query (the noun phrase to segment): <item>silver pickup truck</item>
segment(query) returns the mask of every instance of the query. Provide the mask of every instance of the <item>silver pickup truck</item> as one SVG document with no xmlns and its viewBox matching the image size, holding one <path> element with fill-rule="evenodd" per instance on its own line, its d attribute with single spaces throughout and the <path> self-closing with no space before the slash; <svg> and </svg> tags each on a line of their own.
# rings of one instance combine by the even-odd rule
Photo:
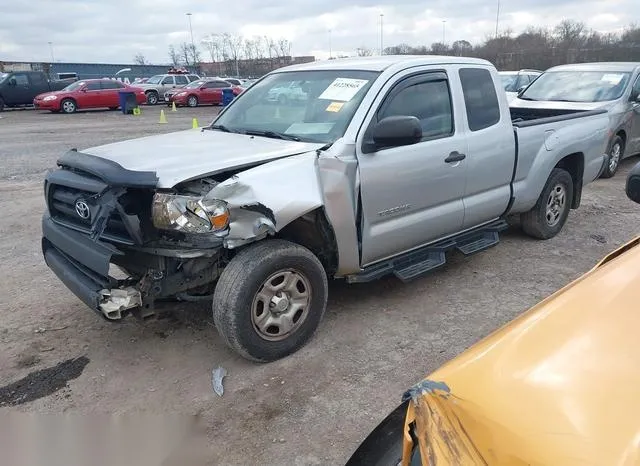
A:
<svg viewBox="0 0 640 466">
<path fill-rule="evenodd" d="M 538 239 L 552 238 L 562 229 L 570 210 L 579 206 L 583 186 L 599 177 L 604 165 L 608 118 L 605 109 L 513 123 L 499 75 L 491 63 L 471 58 L 386 56 L 311 63 L 284 68 L 265 76 L 220 113 L 206 128 L 126 141 L 64 154 L 44 181 L 47 210 L 43 218 L 43 251 L 46 262 L 63 283 L 94 311 L 114 321 L 130 313 L 142 318 L 154 315 L 165 301 L 211 301 L 215 326 L 231 348 L 250 360 L 269 362 L 295 352 L 311 338 L 326 309 L 329 278 L 340 278 L 353 283 L 370 281 L 391 273 L 406 282 L 443 265 L 449 250 L 472 254 L 497 244 L 507 216 L 519 214 L 524 232 Z M 305 92 L 306 99 L 282 102 L 269 100 L 269 90 L 295 83 Z"/>
</svg>

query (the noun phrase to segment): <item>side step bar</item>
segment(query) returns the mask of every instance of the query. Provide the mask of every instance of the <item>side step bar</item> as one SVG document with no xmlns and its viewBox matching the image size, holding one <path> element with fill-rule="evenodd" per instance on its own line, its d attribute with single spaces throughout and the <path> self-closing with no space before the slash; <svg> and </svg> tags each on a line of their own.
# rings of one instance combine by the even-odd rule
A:
<svg viewBox="0 0 640 466">
<path fill-rule="evenodd" d="M 446 252 L 456 249 L 465 255 L 470 255 L 487 249 L 499 243 L 499 232 L 508 228 L 508 223 L 504 220 L 497 220 L 479 228 L 401 255 L 383 262 L 366 267 L 362 272 L 345 277 L 348 283 L 362 283 L 372 281 L 392 273 L 403 282 L 407 282 L 422 276 L 446 263 Z"/>
</svg>

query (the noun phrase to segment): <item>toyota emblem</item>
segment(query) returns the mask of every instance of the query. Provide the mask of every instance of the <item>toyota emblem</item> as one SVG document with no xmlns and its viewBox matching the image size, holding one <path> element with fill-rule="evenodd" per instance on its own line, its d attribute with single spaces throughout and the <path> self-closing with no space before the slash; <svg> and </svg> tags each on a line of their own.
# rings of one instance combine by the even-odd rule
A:
<svg viewBox="0 0 640 466">
<path fill-rule="evenodd" d="M 88 204 L 83 200 L 78 200 L 75 204 L 75 210 L 78 216 L 83 219 L 86 220 L 90 218 L 90 210 Z"/>
</svg>

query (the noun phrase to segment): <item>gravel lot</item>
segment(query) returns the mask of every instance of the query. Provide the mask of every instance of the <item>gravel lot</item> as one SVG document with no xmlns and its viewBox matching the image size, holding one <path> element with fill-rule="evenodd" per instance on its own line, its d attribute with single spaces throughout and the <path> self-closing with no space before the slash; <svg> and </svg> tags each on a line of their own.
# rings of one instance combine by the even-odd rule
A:
<svg viewBox="0 0 640 466">
<path fill-rule="evenodd" d="M 626 174 L 637 159 L 626 160 L 616 178 L 598 181 L 585 189 L 582 208 L 572 212 L 563 233 L 546 243 L 526 238 L 515 228 L 505 234 L 497 247 L 469 258 L 454 256 L 446 267 L 407 286 L 392 278 L 375 283 L 355 286 L 333 283 L 327 315 L 312 343 L 291 357 L 268 365 L 254 365 L 227 351 L 212 325 L 208 307 L 177 306 L 170 318 L 140 324 L 131 318 L 117 325 L 106 322 L 87 310 L 45 267 L 40 253 L 40 219 L 43 209 L 42 178 L 60 154 L 72 147 L 82 148 L 130 138 L 190 128 L 193 116 L 203 125 L 210 120 L 216 108 L 181 109 L 176 113 L 166 111 L 169 124 L 158 125 L 160 107 L 144 108 L 141 117 L 125 116 L 116 112 L 89 112 L 72 115 L 57 115 L 32 111 L 11 111 L 0 114 L 0 237 L 0 394 L 1 412 L 137 413 L 141 412 L 199 414 L 206 425 L 207 447 L 203 453 L 209 464 L 327 465 L 343 464 L 367 433 L 397 405 L 404 390 L 435 368 L 593 266 L 604 255 L 639 233 L 640 207 L 625 198 L 623 187 Z M 212 393 L 211 370 L 220 365 L 228 370 L 223 398 Z M 26 383 L 46 377 L 47 385 L 38 388 Z M 21 390 L 33 391 L 23 397 Z"/>
</svg>

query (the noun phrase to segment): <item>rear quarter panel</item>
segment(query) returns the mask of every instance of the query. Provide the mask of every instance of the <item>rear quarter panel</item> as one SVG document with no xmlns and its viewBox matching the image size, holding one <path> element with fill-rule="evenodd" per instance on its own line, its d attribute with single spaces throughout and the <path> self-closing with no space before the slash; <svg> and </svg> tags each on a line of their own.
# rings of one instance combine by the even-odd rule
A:
<svg viewBox="0 0 640 466">
<path fill-rule="evenodd" d="M 609 116 L 604 113 L 567 120 L 527 126 L 515 127 L 518 144 L 518 160 L 513 184 L 515 200 L 511 212 L 516 213 L 526 212 L 534 206 L 551 172 L 560 160 L 571 154 L 582 154 L 584 158 L 583 184 L 585 185 L 596 179 L 600 172 L 606 151 Z"/>
</svg>

